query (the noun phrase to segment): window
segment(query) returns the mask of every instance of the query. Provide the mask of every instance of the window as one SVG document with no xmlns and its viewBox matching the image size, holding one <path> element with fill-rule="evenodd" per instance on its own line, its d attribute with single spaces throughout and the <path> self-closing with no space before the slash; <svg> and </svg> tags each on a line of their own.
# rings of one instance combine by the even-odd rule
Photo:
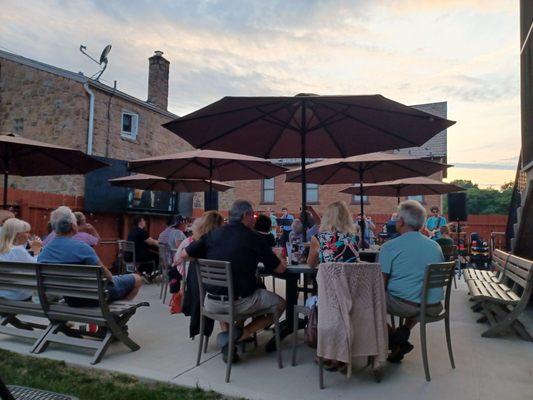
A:
<svg viewBox="0 0 533 400">
<path fill-rule="evenodd" d="M 138 115 L 134 113 L 124 111 L 122 112 L 121 135 L 122 137 L 131 139 L 135 140 L 137 136 L 138 128 Z"/>
<path fill-rule="evenodd" d="M 262 203 L 274 203 L 275 195 L 275 182 L 274 178 L 269 178 L 271 179 L 264 179 L 262 182 Z"/>
<path fill-rule="evenodd" d="M 360 196 L 358 195 L 352 195 L 352 204 L 360 204 Z M 365 195 L 363 195 L 363 204 L 369 204 L 369 196 Z"/>
<path fill-rule="evenodd" d="M 306 184 L 306 191 L 307 203 L 318 203 L 319 201 L 319 195 L 318 197 L 319 188 L 318 184 L 317 184 L 310 183 Z"/>
<path fill-rule="evenodd" d="M 23 131 L 23 118 L 18 118 L 13 120 L 13 133 L 21 135 Z"/>
<path fill-rule="evenodd" d="M 414 200 L 419 202 L 423 204 L 424 202 L 424 196 L 422 195 L 414 195 L 412 196 L 408 196 L 409 201 L 410 200 Z"/>
</svg>

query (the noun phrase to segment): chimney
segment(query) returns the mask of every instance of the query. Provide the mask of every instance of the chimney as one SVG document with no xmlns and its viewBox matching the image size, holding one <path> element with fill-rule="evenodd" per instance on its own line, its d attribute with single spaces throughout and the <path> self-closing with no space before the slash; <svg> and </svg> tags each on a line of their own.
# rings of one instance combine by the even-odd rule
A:
<svg viewBox="0 0 533 400">
<path fill-rule="evenodd" d="M 156 50 L 154 55 L 149 58 L 148 96 L 147 102 L 151 103 L 167 111 L 168 99 L 169 66 L 169 61 L 164 58 L 162 51 Z"/>
</svg>

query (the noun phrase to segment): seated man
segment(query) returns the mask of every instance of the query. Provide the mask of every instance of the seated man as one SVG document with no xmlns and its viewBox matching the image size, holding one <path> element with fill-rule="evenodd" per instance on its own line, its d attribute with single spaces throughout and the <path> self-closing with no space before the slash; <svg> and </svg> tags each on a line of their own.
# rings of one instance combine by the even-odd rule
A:
<svg viewBox="0 0 533 400">
<path fill-rule="evenodd" d="M 452 246 L 455 244 L 453 239 L 451 238 L 450 234 L 450 230 L 448 225 L 445 225 L 440 228 L 441 237 L 435 240 L 441 247 L 446 246 Z"/>
<path fill-rule="evenodd" d="M 390 346 L 392 351 L 388 359 L 392 362 L 400 362 L 405 354 L 411 351 L 413 347 L 408 341 L 410 331 L 417 323 L 415 318 L 419 314 L 425 270 L 429 264 L 440 263 L 444 261 L 443 255 L 440 247 L 436 242 L 423 235 L 419 231 L 424 225 L 426 217 L 426 211 L 420 203 L 412 200 L 408 200 L 401 203 L 398 207 L 398 218 L 396 222 L 396 228 L 400 236 L 385 243 L 381 248 L 379 259 L 384 277 L 387 294 L 387 310 L 389 314 L 405 318 L 405 324 L 390 334 Z M 438 315 L 442 310 L 441 300 L 443 299 L 443 288 L 434 288 L 429 291 L 428 306 L 427 311 L 428 315 Z"/>
<path fill-rule="evenodd" d="M 42 250 L 37 259 L 38 263 L 61 264 L 90 265 L 99 265 L 103 267 L 103 271 L 107 280 L 109 297 L 108 302 L 119 300 L 132 300 L 137 294 L 142 282 L 141 278 L 135 274 L 116 276 L 112 276 L 111 272 L 103 265 L 92 247 L 80 241 L 72 239 L 77 232 L 77 226 L 76 217 L 69 207 L 61 206 L 52 212 L 50 219 L 56 235 L 54 239 Z M 87 306 L 97 306 L 96 302 L 92 301 L 81 301 L 75 298 L 66 298 L 67 303 L 72 306 L 82 307 Z"/>
<path fill-rule="evenodd" d="M 232 206 L 229 217 L 229 223 L 212 231 L 187 247 L 186 252 L 190 258 L 204 258 L 231 262 L 235 301 L 235 312 L 240 313 L 251 313 L 276 306 L 281 314 L 285 307 L 285 301 L 277 295 L 260 287 L 256 277 L 257 266 L 259 262 L 263 262 L 266 272 L 284 273 L 287 265 L 277 257 L 259 234 L 253 230 L 254 224 L 254 212 L 251 204 L 244 200 L 236 200 Z M 218 313 L 228 313 L 227 291 L 223 288 L 206 285 L 205 307 L 209 312 Z M 256 332 L 274 323 L 272 316 L 264 316 L 255 319 L 243 329 L 238 328 L 236 335 L 237 341 L 242 341 L 250 338 Z M 222 348 L 223 358 L 227 363 L 228 343 L 228 334 L 224 332 L 219 335 L 219 344 Z M 227 331 L 229 327 L 223 324 L 223 330 Z"/>
</svg>

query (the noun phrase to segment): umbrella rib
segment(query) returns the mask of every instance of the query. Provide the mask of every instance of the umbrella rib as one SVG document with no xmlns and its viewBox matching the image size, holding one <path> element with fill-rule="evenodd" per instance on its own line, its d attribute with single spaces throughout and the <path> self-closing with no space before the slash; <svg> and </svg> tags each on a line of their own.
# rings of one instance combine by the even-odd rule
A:
<svg viewBox="0 0 533 400">
<path fill-rule="evenodd" d="M 36 149 L 37 152 L 45 156 L 50 158 L 59 163 L 75 171 L 74 175 L 78 174 L 82 175 L 87 172 L 86 171 L 82 171 L 75 166 L 70 165 L 66 162 L 57 158 L 53 155 L 49 153 L 48 154 L 44 152 L 40 149 Z M 62 174 L 70 174 L 68 173 L 62 172 L 64 173 Z"/>
<path fill-rule="evenodd" d="M 266 153 L 264 154 L 265 158 L 271 158 L 270 153 L 272 150 L 276 145 L 283 133 L 284 129 L 286 129 L 285 125 L 284 127 L 283 125 L 282 128 L 277 135 L 276 139 L 272 142 L 272 144 Z M 295 110 L 289 120 L 289 122 L 294 119 L 295 115 L 298 110 L 298 108 L 295 108 Z"/>
<path fill-rule="evenodd" d="M 345 106 L 349 108 L 358 108 L 362 109 L 388 113 L 402 115 L 420 119 L 426 119 L 433 118 L 441 120 L 447 120 L 443 118 L 432 114 L 430 114 L 420 110 L 415 111 L 423 113 L 428 114 L 426 115 L 413 114 L 408 112 L 398 111 L 366 106 L 362 105 L 353 105 L 347 104 L 342 102 L 328 101 L 324 99 L 323 102 L 326 103 L 341 105 Z M 411 108 L 413 107 L 405 106 Z"/>
<path fill-rule="evenodd" d="M 284 107 L 285 107 L 285 103 L 282 106 L 274 110 L 269 113 L 261 115 L 249 121 L 247 121 L 237 126 L 219 134 L 210 139 L 205 141 L 197 147 L 204 147 L 217 140 L 238 130 L 259 120 L 264 119 L 265 116 L 271 116 L 268 114 L 276 112 L 280 110 Z M 272 123 L 271 121 L 268 121 L 264 120 L 267 122 Z"/>
<path fill-rule="evenodd" d="M 409 143 L 410 144 L 417 147 L 417 143 L 404 137 L 403 136 L 376 126 L 367 122 L 361 120 L 353 116 L 349 115 L 344 112 L 339 112 L 347 118 L 355 121 L 371 128 L 382 132 L 388 135 Z M 327 107 L 324 103 L 324 105 L 322 105 L 331 110 L 331 107 Z"/>
<path fill-rule="evenodd" d="M 332 122 L 337 122 L 337 120 L 331 121 L 332 120 L 348 109 L 350 107 L 346 107 L 343 111 L 338 110 L 334 110 L 334 114 L 329 117 L 328 117 L 323 120 L 319 120 L 321 119 L 317 117 L 320 123 L 313 126 L 314 127 L 309 128 L 309 131 L 315 130 L 319 127 L 324 127 L 325 124 L 334 123 Z M 338 121 L 342 120 L 342 118 L 341 117 Z M 316 116 L 318 114 L 316 112 L 315 114 Z"/>
<path fill-rule="evenodd" d="M 267 175 L 262 173 L 251 166 L 242 162 L 243 161 L 237 160 L 236 159 L 236 163 L 237 163 L 259 175 L 263 177 L 263 179 L 267 178 L 269 179 L 272 178 Z M 237 179 L 232 179 L 235 180 Z"/>
<path fill-rule="evenodd" d="M 347 155 L 329 130 L 327 126 L 327 124 L 322 124 L 322 122 L 320 118 L 316 112 L 315 114 L 316 117 L 320 123 L 320 125 L 316 125 L 317 127 L 321 125 L 324 130 L 325 130 L 331 140 L 334 144 L 337 149 L 344 159 Z"/>
</svg>

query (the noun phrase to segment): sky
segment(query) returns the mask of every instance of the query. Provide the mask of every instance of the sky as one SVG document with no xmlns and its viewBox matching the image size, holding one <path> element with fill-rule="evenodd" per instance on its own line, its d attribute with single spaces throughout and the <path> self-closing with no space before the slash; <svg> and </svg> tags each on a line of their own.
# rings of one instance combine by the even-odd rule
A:
<svg viewBox="0 0 533 400">
<path fill-rule="evenodd" d="M 170 62 L 169 110 L 179 115 L 184 115 L 228 95 L 294 95 L 298 93 L 337 94 L 380 94 L 407 105 L 448 101 L 448 118 L 458 122 L 448 130 L 448 161 L 456 166 L 448 170 L 448 179 L 470 179 L 482 186 L 497 186 L 514 179 L 520 146 L 519 33 L 519 2 L 512 0 L 355 0 L 348 1 L 308 0 L 237 1 L 233 0 L 150 1 L 66 0 L 36 1 L 0 0 L 0 49 L 18 54 L 66 69 L 91 75 L 99 68 L 78 51 L 80 44 L 86 45 L 88 52 L 97 58 L 105 45 L 112 44 L 108 67 L 101 79 L 111 85 L 116 80 L 119 89 L 142 99 L 147 97 L 148 58 L 159 49 Z"/>
</svg>

